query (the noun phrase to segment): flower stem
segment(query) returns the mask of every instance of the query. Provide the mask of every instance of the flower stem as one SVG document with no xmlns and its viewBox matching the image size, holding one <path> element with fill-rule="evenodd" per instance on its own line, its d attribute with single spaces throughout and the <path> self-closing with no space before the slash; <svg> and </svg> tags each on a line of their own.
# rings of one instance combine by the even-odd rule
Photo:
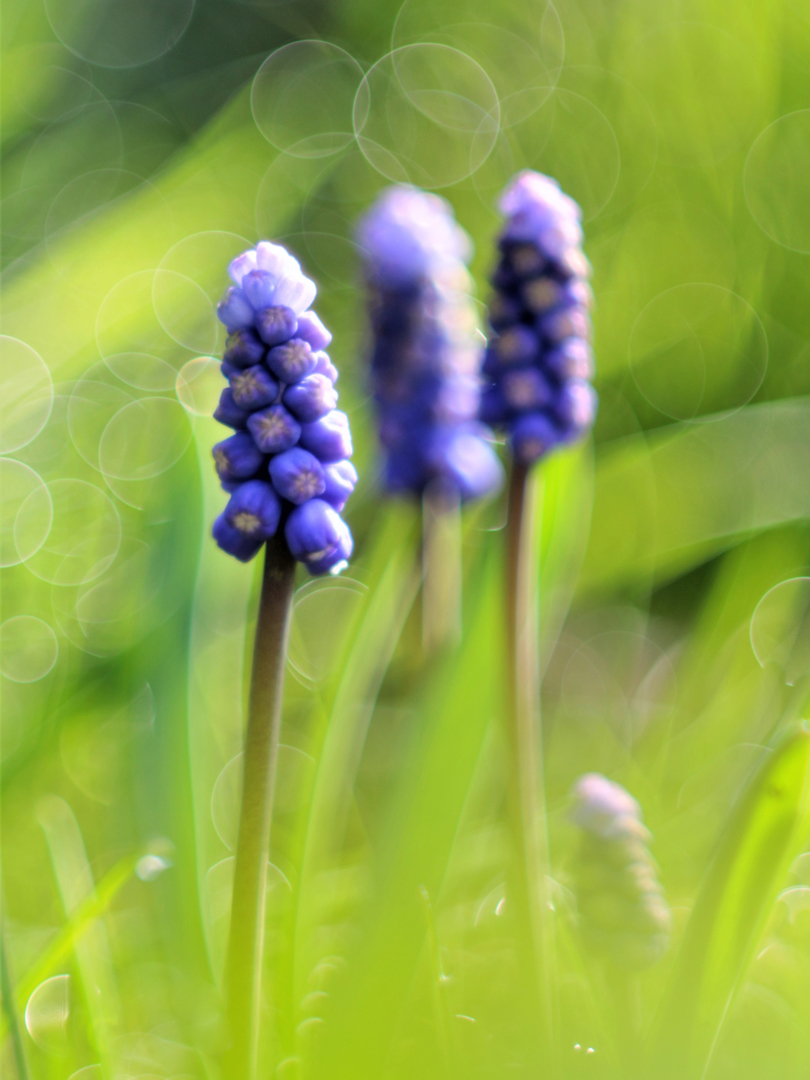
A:
<svg viewBox="0 0 810 1080">
<path fill-rule="evenodd" d="M 507 794 L 507 810 L 513 845 L 513 857 L 507 888 L 517 930 L 521 937 L 519 951 L 533 1015 L 531 1028 L 540 1030 L 541 1044 L 536 1050 L 541 1061 L 553 1071 L 554 1054 L 552 1012 L 553 929 L 548 886 L 549 858 L 545 800 L 540 698 L 538 606 L 539 593 L 535 533 L 535 507 L 537 503 L 537 475 L 515 462 L 511 475 L 506 533 L 507 549 L 507 632 L 508 692 L 507 729 L 510 767 Z"/>
<path fill-rule="evenodd" d="M 230 1043 L 225 1074 L 227 1080 L 253 1080 L 257 1073 L 261 983 L 267 872 L 269 856 L 273 797 L 291 605 L 294 588 L 295 562 L 280 531 L 266 543 L 262 586 L 256 631 L 244 758 L 243 794 L 237 846 L 231 919 L 225 974 Z"/>
<path fill-rule="evenodd" d="M 423 572 L 422 599 L 422 641 L 425 655 L 430 656 L 441 649 L 457 645 L 461 637 L 461 609 L 462 597 L 461 564 L 461 513 L 458 495 L 451 493 L 434 484 L 425 490 L 423 498 L 423 539 L 422 550 Z"/>
</svg>

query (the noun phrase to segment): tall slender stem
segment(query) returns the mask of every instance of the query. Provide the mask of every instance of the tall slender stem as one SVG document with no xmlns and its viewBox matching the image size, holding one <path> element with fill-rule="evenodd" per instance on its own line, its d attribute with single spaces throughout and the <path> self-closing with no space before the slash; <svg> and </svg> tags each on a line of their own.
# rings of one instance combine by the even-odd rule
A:
<svg viewBox="0 0 810 1080">
<path fill-rule="evenodd" d="M 422 599 L 422 637 L 424 653 L 429 656 L 442 648 L 458 645 L 461 637 L 462 576 L 461 567 L 461 514 L 459 496 L 433 484 L 425 490 L 423 497 L 423 537 L 422 550 L 423 572 Z"/>
<path fill-rule="evenodd" d="M 537 501 L 537 475 L 516 462 L 511 474 L 507 524 L 507 615 L 508 701 L 507 724 L 510 770 L 507 794 L 507 810 L 514 849 L 507 894 L 519 933 L 525 938 L 519 950 L 531 999 L 529 1003 L 542 1036 L 542 1045 L 537 1048 L 540 1059 L 553 1068 L 554 1057 L 551 988 L 552 982 L 553 940 L 548 883 L 549 860 L 540 705 L 538 602 L 539 592 L 534 518 Z"/>
<path fill-rule="evenodd" d="M 226 1080 L 252 1080 L 256 1075 L 259 1038 L 260 1004 L 267 870 L 269 856 L 272 810 L 288 634 L 294 583 L 295 564 L 280 530 L 266 545 L 261 595 L 256 631 L 244 759 L 243 790 L 236 859 L 230 929 L 225 975 L 230 1042 L 225 1074 Z"/>
</svg>

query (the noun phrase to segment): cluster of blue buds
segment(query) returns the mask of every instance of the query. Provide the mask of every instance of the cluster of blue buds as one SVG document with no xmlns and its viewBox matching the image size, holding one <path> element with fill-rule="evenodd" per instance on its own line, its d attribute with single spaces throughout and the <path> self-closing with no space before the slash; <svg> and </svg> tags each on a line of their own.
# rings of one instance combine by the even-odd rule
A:
<svg viewBox="0 0 810 1080">
<path fill-rule="evenodd" d="M 337 371 L 324 350 L 332 338 L 310 306 L 316 295 L 316 285 L 303 275 L 299 264 L 283 247 L 263 241 L 233 260 L 228 270 L 234 283 L 218 306 L 218 316 L 229 332 L 221 370 L 229 381 L 213 417 L 236 432 L 212 449 L 221 485 L 232 497 L 214 525 L 213 534 L 220 547 L 244 562 L 252 558 L 281 525 L 291 554 L 314 574 L 338 573 L 346 564 L 354 542 L 340 514 L 358 479 L 350 460 L 352 447 L 347 415 L 335 408 Z"/>
<path fill-rule="evenodd" d="M 643 824 L 640 805 L 624 788 L 599 774 L 593 773 L 581 777 L 574 787 L 571 819 L 582 831 L 582 841 L 574 871 L 581 930 L 586 941 L 595 952 L 606 956 L 621 967 L 638 970 L 656 962 L 669 946 L 671 916 L 648 845 L 650 834 Z"/>
<path fill-rule="evenodd" d="M 380 439 L 387 452 L 384 483 L 389 492 L 421 495 L 431 483 L 466 500 L 496 491 L 502 483 L 502 467 L 487 438 L 491 433 L 477 420 L 480 397 L 481 334 L 477 329 L 474 305 L 470 297 L 471 280 L 465 264 L 471 249 L 470 240 L 455 220 L 446 200 L 404 184 L 386 188 L 358 224 L 357 235 L 364 259 L 373 341 L 371 359 L 372 387 L 378 414 Z"/>
<path fill-rule="evenodd" d="M 591 346 L 589 308 L 593 297 L 587 281 L 591 267 L 581 250 L 582 235 L 579 206 L 561 191 L 556 182 L 529 169 L 519 174 L 503 194 L 499 207 L 507 220 L 499 238 L 500 260 L 492 278 L 495 294 L 488 309 L 492 333 L 482 371 L 490 381 L 482 396 L 481 418 L 487 423 L 508 429 L 515 460 L 528 466 L 557 445 L 574 441 L 593 424 L 598 399 L 590 383 L 594 370 Z"/>
</svg>

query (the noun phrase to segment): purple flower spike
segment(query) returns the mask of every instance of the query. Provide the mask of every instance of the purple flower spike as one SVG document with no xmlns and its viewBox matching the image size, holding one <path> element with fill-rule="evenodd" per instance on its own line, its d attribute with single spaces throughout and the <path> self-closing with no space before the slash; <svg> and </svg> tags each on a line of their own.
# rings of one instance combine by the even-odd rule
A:
<svg viewBox="0 0 810 1080">
<path fill-rule="evenodd" d="M 213 525 L 213 536 L 222 549 L 245 562 L 254 556 L 286 517 L 287 523 L 298 515 L 289 532 L 297 545 L 290 551 L 314 573 L 339 572 L 352 550 L 351 533 L 334 508 L 342 509 L 358 478 L 347 458 L 352 453 L 347 415 L 335 411 L 337 372 L 324 350 L 332 336 L 309 306 L 316 294 L 315 284 L 305 277 L 297 260 L 279 245 L 263 242 L 234 259 L 228 269 L 233 282 L 217 311 L 230 332 L 221 369 L 231 385 L 223 391 L 214 417 L 238 432 L 213 448 L 215 463 L 222 487 L 232 495 L 229 504 Z M 321 509 L 305 510 L 316 502 Z"/>
<path fill-rule="evenodd" d="M 299 441 L 301 426 L 283 405 L 277 404 L 251 414 L 247 421 L 247 426 L 257 445 L 264 453 L 280 453 L 290 449 Z"/>
<path fill-rule="evenodd" d="M 502 467 L 488 440 L 490 433 L 477 422 L 480 392 L 480 350 L 474 303 L 470 297 L 471 281 L 465 263 L 472 253 L 469 238 L 458 225 L 446 200 L 404 184 L 385 189 L 360 222 L 356 234 L 363 250 L 372 336 L 371 381 L 378 417 L 379 437 L 387 452 L 385 483 L 388 491 L 419 496 L 434 480 L 453 487 L 461 499 L 493 494 L 502 485 Z"/>
<path fill-rule="evenodd" d="M 213 418 L 223 425 L 239 430 L 244 430 L 249 413 L 237 405 L 234 400 L 232 390 L 228 387 L 222 391 L 217 408 L 213 414 Z"/>
<path fill-rule="evenodd" d="M 282 497 L 298 505 L 323 493 L 325 488 L 325 478 L 321 463 L 314 455 L 299 447 L 295 447 L 272 458 L 269 464 L 269 473 L 275 489 Z"/>
<path fill-rule="evenodd" d="M 252 328 L 246 327 L 232 332 L 227 339 L 223 361 L 235 368 L 240 368 L 253 366 L 262 362 L 266 353 L 266 349 Z"/>
<path fill-rule="evenodd" d="M 282 397 L 283 402 L 300 422 L 309 423 L 319 419 L 336 407 L 338 396 L 331 381 L 325 375 L 314 373 L 307 376 L 297 383 L 287 388 Z"/>
<path fill-rule="evenodd" d="M 313 371 L 316 364 L 316 360 L 308 343 L 298 338 L 293 338 L 285 344 L 274 347 L 268 352 L 267 359 L 268 366 L 281 381 L 289 384 L 297 382 Z"/>
<path fill-rule="evenodd" d="M 281 306 L 269 306 L 256 311 L 256 324 L 259 336 L 266 345 L 271 347 L 285 343 L 297 334 L 298 324 L 295 314 L 289 307 Z"/>
<path fill-rule="evenodd" d="M 292 553 L 298 560 L 304 562 L 312 574 L 337 573 L 345 566 L 353 548 L 352 538 L 347 526 L 333 508 L 322 500 L 316 498 L 306 502 L 292 511 L 285 526 L 285 537 Z"/>
<path fill-rule="evenodd" d="M 229 438 L 215 445 L 212 451 L 217 472 L 221 480 L 228 482 L 253 477 L 262 464 L 263 456 L 248 432 L 238 432 Z"/>
<path fill-rule="evenodd" d="M 347 415 L 340 410 L 334 410 L 322 418 L 312 423 L 302 425 L 300 444 L 315 455 L 321 462 L 330 463 L 351 457 L 353 451 Z"/>
<path fill-rule="evenodd" d="M 550 179 L 532 171 L 520 173 L 502 196 L 501 209 L 507 218 L 499 240 L 501 258 L 491 280 L 496 291 L 490 305 L 491 335 L 483 370 L 492 381 L 482 394 L 480 419 L 507 428 L 516 459 L 528 466 L 555 447 L 576 440 L 590 428 L 596 415 L 597 397 L 587 380 L 593 376 L 593 358 L 589 343 L 591 328 L 588 310 L 593 297 L 586 279 L 590 268 L 580 248 L 582 237 L 579 207 Z"/>
<path fill-rule="evenodd" d="M 241 409 L 252 410 L 262 408 L 274 402 L 278 396 L 280 387 L 263 366 L 258 365 L 243 370 L 231 376 L 230 383 L 234 401 Z"/>
</svg>

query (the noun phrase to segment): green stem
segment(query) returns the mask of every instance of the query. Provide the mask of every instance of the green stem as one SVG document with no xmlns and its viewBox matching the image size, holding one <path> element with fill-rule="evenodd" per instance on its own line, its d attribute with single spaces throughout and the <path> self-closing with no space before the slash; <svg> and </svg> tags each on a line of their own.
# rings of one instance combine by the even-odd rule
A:
<svg viewBox="0 0 810 1080">
<path fill-rule="evenodd" d="M 422 559 L 423 563 L 422 604 L 422 637 L 424 654 L 429 657 L 444 648 L 459 645 L 461 635 L 462 574 L 461 569 L 461 517 L 459 497 L 432 485 L 425 490 L 422 503 L 423 527 Z"/>
<path fill-rule="evenodd" d="M 507 792 L 507 811 L 513 843 L 513 856 L 508 884 L 508 899 L 515 915 L 515 926 L 525 940 L 518 945 L 531 1009 L 538 1021 L 542 1040 L 538 1050 L 540 1060 L 553 1070 L 554 1050 L 552 1015 L 552 994 L 553 932 L 548 891 L 549 855 L 546 816 L 540 702 L 538 619 L 538 570 L 536 552 L 534 510 L 537 500 L 536 475 L 516 463 L 511 474 L 506 532 L 507 548 L 507 657 L 509 668 L 507 725 L 510 771 Z"/>
<path fill-rule="evenodd" d="M 243 792 L 236 858 L 230 930 L 225 969 L 225 981 L 230 1040 L 225 1073 L 226 1080 L 254 1080 L 257 1069 L 267 867 L 269 858 L 273 795 L 280 726 L 283 687 L 292 598 L 294 590 L 295 564 L 280 530 L 266 545 L 262 586 L 255 640 L 247 730 L 245 739 Z"/>
</svg>

